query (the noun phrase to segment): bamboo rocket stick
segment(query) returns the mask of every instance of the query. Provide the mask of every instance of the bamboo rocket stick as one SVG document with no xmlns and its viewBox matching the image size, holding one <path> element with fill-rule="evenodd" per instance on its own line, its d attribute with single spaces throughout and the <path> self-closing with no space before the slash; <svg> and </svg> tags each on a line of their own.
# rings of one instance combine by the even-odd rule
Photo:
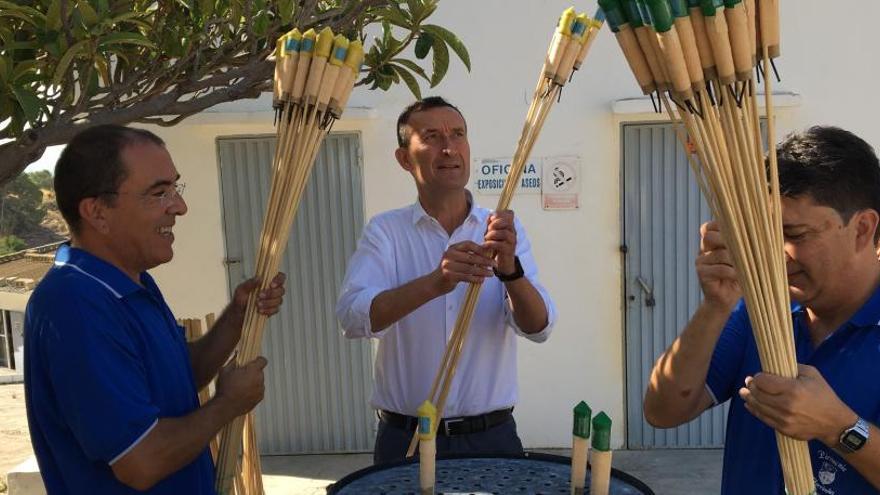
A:
<svg viewBox="0 0 880 495">
<path fill-rule="evenodd" d="M 591 474 L 590 495 L 608 495 L 610 486 L 612 455 L 610 440 L 612 421 L 604 412 L 600 412 L 592 421 L 592 449 L 590 458 L 591 470 Z"/>
<path fill-rule="evenodd" d="M 591 432 L 591 410 L 586 402 L 582 401 L 574 407 L 573 415 L 572 450 L 570 491 L 571 495 L 584 495 L 585 491 L 586 476 L 588 460 L 589 444 L 589 440 Z"/>
</svg>

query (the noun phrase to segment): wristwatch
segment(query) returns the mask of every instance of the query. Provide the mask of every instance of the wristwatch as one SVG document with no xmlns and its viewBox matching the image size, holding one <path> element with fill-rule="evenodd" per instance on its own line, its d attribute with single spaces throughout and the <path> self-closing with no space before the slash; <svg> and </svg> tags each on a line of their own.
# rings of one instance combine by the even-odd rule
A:
<svg viewBox="0 0 880 495">
<path fill-rule="evenodd" d="M 500 273 L 497 269 L 493 268 L 493 272 L 498 279 L 503 282 L 507 282 L 514 281 L 524 276 L 524 272 L 520 261 L 517 255 L 514 257 L 515 271 L 507 275 Z"/>
<path fill-rule="evenodd" d="M 839 439 L 839 444 L 842 451 L 846 453 L 854 453 L 863 447 L 867 442 L 869 435 L 869 425 L 864 419 L 858 418 L 857 422 L 851 427 L 844 430 Z"/>
</svg>

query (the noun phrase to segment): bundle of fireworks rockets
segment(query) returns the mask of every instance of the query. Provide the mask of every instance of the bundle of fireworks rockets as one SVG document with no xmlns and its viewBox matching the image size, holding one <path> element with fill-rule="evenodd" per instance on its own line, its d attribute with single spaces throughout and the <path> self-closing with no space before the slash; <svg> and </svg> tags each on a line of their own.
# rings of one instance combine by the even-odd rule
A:
<svg viewBox="0 0 880 495">
<path fill-rule="evenodd" d="M 644 94 L 657 92 L 684 145 L 695 150 L 698 160 L 689 155 L 696 177 L 716 217 L 722 222 L 740 276 L 764 369 L 783 376 L 796 376 L 781 244 L 779 193 L 772 146 L 769 177 L 764 171 L 754 69 L 763 68 L 771 144 L 773 140 L 769 60 L 779 55 L 778 0 L 599 0 L 600 8 L 592 19 L 569 8 L 562 14 L 547 53 L 497 210 L 508 209 L 528 157 L 555 102 L 560 98 L 562 88 L 581 65 L 606 17 Z M 257 259 L 257 274 L 267 285 L 277 269 L 303 191 L 322 140 L 345 107 L 363 61 L 363 46 L 326 30 L 291 31 L 277 41 L 274 95 L 278 133 L 272 188 Z M 433 459 L 432 442 L 469 329 L 481 285 L 471 284 L 429 395 L 408 453 L 411 457 L 419 440 L 425 443 L 419 451 L 423 459 Z M 806 495 L 814 490 L 806 444 L 778 436 L 787 489 L 794 495 Z M 243 420 L 239 420 L 224 431 L 218 468 L 218 490 L 225 495 L 238 465 Z M 611 421 L 602 413 L 594 421 L 593 493 L 601 493 L 603 473 L 611 465 L 607 434 Z M 259 350 L 265 318 L 257 313 L 252 300 L 248 307 L 238 360 L 241 364 L 254 358 Z M 586 453 L 583 403 L 576 409 L 572 478 L 572 492 L 583 488 Z M 433 463 L 423 461 L 423 489 L 433 485 Z M 243 456 L 258 466 L 255 449 Z M 260 493 L 260 486 L 246 492 Z"/>
</svg>

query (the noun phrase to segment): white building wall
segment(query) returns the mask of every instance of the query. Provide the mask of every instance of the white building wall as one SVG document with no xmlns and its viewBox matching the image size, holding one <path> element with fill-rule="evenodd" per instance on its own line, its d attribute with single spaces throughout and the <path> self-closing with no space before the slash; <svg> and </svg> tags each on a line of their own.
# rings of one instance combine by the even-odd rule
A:
<svg viewBox="0 0 880 495">
<path fill-rule="evenodd" d="M 519 196 L 512 205 L 529 232 L 543 281 L 555 298 L 560 317 L 552 339 L 542 345 L 521 342 L 519 375 L 521 396 L 516 415 L 526 447 L 564 447 L 570 443 L 571 407 L 583 398 L 596 410 L 605 410 L 614 420 L 614 446 L 623 446 L 625 366 L 623 359 L 622 278 L 620 218 L 620 122 L 660 119 L 650 114 L 613 114 L 613 101 L 640 96 L 610 30 L 603 30 L 582 70 L 565 90 L 534 150 L 533 156 L 580 155 L 583 160 L 580 210 L 557 212 L 542 211 L 539 196 Z M 558 14 L 570 4 L 562 1 L 443 0 L 431 22 L 444 25 L 460 35 L 470 50 L 474 70 L 468 74 L 454 56 L 446 81 L 425 93 L 443 95 L 461 108 L 468 121 L 473 158 L 512 156 L 536 79 Z M 779 110 L 778 135 L 813 124 L 834 124 L 849 129 L 880 148 L 876 86 L 880 73 L 876 52 L 878 39 L 871 20 L 880 17 L 880 3 L 861 1 L 858 16 L 818 0 L 782 1 L 782 59 L 778 62 L 784 81 L 777 89 L 802 95 L 785 101 L 799 104 Z M 186 197 L 191 211 L 178 221 L 175 261 L 154 271 L 177 316 L 196 316 L 219 309 L 227 300 L 220 195 L 215 140 L 218 136 L 272 134 L 270 106 L 266 99 L 227 106 L 196 116 L 173 128 L 161 130 L 187 186 Z M 352 99 L 356 109 L 334 129 L 361 131 L 365 168 L 366 217 L 412 202 L 416 195 L 411 179 L 394 161 L 394 125 L 398 112 L 413 98 L 402 86 L 387 93 L 358 90 Z M 481 205 L 494 206 L 497 196 L 476 196 Z M 575 6 L 593 13 L 596 2 L 581 2 Z"/>
</svg>

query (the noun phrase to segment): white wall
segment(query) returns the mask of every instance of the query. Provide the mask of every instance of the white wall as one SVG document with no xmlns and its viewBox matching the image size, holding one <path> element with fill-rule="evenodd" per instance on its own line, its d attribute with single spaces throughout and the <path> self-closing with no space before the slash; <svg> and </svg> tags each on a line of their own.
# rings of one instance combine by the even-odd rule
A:
<svg viewBox="0 0 880 495">
<path fill-rule="evenodd" d="M 570 442 L 570 410 L 577 401 L 585 398 L 595 411 L 604 410 L 615 420 L 614 445 L 623 445 L 625 427 L 623 337 L 620 242 L 620 123 L 632 120 L 661 120 L 654 115 L 615 115 L 610 108 L 615 100 L 638 96 L 638 90 L 608 29 L 599 36 L 584 68 L 564 92 L 534 150 L 534 156 L 578 154 L 583 157 L 581 207 L 578 211 L 550 212 L 541 210 L 539 196 L 516 197 L 513 207 L 529 231 L 544 283 L 555 298 L 561 318 L 550 341 L 539 346 L 522 340 L 520 351 L 521 400 L 516 412 L 523 440 L 528 447 L 567 446 Z M 541 62 L 559 13 L 570 4 L 562 1 L 444 0 L 431 21 L 446 26 L 460 35 L 470 50 L 474 70 L 469 74 L 454 57 L 446 81 L 426 94 L 441 94 L 460 107 L 468 120 L 473 157 L 512 156 Z M 880 127 L 874 122 L 880 109 L 875 93 L 880 74 L 875 52 L 878 39 L 869 20 L 880 17 L 880 3 L 863 1 L 857 18 L 818 0 L 782 2 L 783 58 L 778 62 L 784 81 L 776 90 L 802 94 L 801 105 L 779 110 L 778 135 L 813 124 L 836 124 L 851 130 L 880 148 Z M 161 130 L 187 185 L 186 197 L 191 211 L 178 222 L 175 261 L 154 271 L 174 310 L 180 316 L 195 316 L 219 309 L 227 299 L 215 140 L 217 136 L 272 134 L 270 112 L 253 114 L 220 112 L 200 115 L 170 130 Z M 336 125 L 337 130 L 359 130 L 363 136 L 365 205 L 367 216 L 411 202 L 416 196 L 410 177 L 394 163 L 394 125 L 398 111 L 412 100 L 406 88 L 396 88 L 389 93 L 357 91 L 351 104 L 365 108 Z M 226 110 L 268 110 L 268 102 L 229 105 Z M 478 196 L 477 201 L 491 208 L 498 197 Z M 581 3 L 576 6 L 593 13 L 595 2 Z"/>
</svg>

